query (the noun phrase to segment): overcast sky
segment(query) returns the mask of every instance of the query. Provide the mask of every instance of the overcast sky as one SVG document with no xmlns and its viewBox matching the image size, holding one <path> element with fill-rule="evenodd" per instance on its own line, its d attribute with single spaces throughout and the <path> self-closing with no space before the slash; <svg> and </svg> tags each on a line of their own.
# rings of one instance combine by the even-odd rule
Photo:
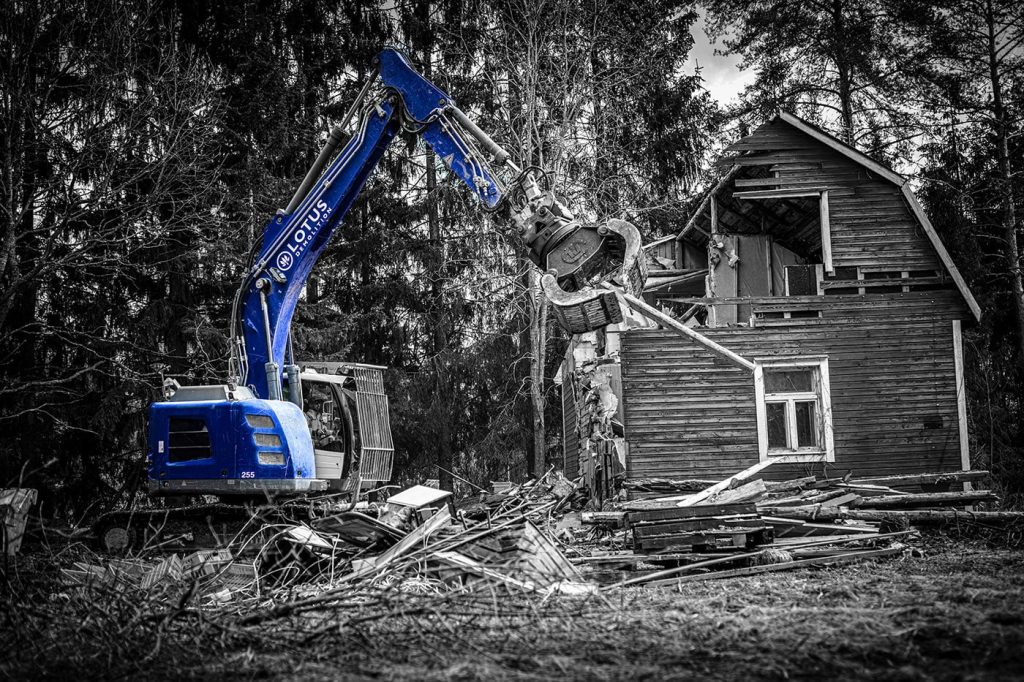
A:
<svg viewBox="0 0 1024 682">
<path fill-rule="evenodd" d="M 712 96 L 724 105 L 734 99 L 753 78 L 753 74 L 748 71 L 742 71 L 738 68 L 739 56 L 735 55 L 727 57 L 713 54 L 716 46 L 712 46 L 704 30 L 703 12 L 691 28 L 691 34 L 695 40 L 688 62 L 688 72 L 699 65 L 705 86 Z"/>
</svg>

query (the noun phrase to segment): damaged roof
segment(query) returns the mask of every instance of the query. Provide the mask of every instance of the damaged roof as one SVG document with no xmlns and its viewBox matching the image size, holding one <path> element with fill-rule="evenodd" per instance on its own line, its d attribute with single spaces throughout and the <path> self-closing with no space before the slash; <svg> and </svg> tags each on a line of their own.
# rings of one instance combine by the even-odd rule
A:
<svg viewBox="0 0 1024 682">
<path fill-rule="evenodd" d="M 793 161 L 773 165 L 765 162 L 751 163 L 760 154 L 786 148 L 772 135 L 780 123 L 786 124 L 856 164 L 867 174 L 895 185 L 916 222 L 927 237 L 938 258 L 976 319 L 980 319 L 981 309 L 910 187 L 908 179 L 817 127 L 790 113 L 782 112 L 728 148 L 718 163 L 729 168 L 717 184 L 706 192 L 698 207 L 676 238 L 698 244 L 706 244 L 711 231 L 712 211 L 716 212 L 720 232 L 740 234 L 754 234 L 770 232 L 778 242 L 797 252 L 816 253 L 822 249 L 818 193 L 831 189 L 825 177 L 821 183 L 805 183 L 791 191 L 777 188 L 763 191 L 766 196 L 759 196 L 756 187 L 764 187 L 778 170 L 813 171 L 813 163 Z"/>
</svg>

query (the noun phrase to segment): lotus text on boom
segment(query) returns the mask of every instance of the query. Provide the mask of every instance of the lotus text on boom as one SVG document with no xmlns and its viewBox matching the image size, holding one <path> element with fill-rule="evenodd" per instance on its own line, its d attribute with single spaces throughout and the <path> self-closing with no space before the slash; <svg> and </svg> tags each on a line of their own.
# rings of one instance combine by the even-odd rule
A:
<svg viewBox="0 0 1024 682">
<path fill-rule="evenodd" d="M 296 230 L 285 246 L 286 251 L 282 251 L 277 257 L 277 265 L 283 271 L 289 270 L 296 258 L 301 255 L 322 227 L 327 217 L 331 214 L 331 209 L 325 201 L 319 200 Z"/>
</svg>

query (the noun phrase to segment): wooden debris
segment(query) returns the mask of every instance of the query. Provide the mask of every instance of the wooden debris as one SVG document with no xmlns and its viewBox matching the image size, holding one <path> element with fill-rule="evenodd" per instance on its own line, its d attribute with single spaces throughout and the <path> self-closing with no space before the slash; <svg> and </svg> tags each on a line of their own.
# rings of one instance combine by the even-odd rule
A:
<svg viewBox="0 0 1024 682">
<path fill-rule="evenodd" d="M 379 556 L 353 562 L 353 571 L 341 579 L 346 582 L 355 580 L 381 571 L 394 561 L 411 550 L 418 544 L 424 541 L 444 526 L 451 523 L 451 515 L 449 509 L 445 507 L 407 535 L 397 543 Z"/>
<path fill-rule="evenodd" d="M 604 586 L 603 590 L 647 583 L 654 585 L 676 585 L 676 580 L 661 580 L 671 576 L 675 576 L 698 569 L 752 558 L 760 554 L 763 550 L 758 550 L 739 554 L 728 554 L 721 557 L 655 572 L 647 575 L 625 580 L 614 585 Z M 837 545 L 870 540 L 874 541 L 905 536 L 917 531 L 898 531 L 891 533 L 880 533 L 857 535 L 838 540 L 831 539 L 821 540 L 811 540 L 801 545 L 787 547 L 787 549 L 798 549 L 828 545 Z"/>
<path fill-rule="evenodd" d="M 816 476 L 809 476 L 800 478 L 783 481 L 766 481 L 765 484 L 768 492 L 771 494 L 800 490 L 813 485 L 816 481 Z"/>
<path fill-rule="evenodd" d="M 488 568 L 500 569 L 502 573 L 537 586 L 547 586 L 563 580 L 577 581 L 581 579 L 577 570 L 552 541 L 545 536 L 533 523 L 527 520 L 521 526 L 514 526 L 465 544 L 460 549 L 461 553 Z"/>
<path fill-rule="evenodd" d="M 610 512 L 591 512 L 585 511 L 581 513 L 581 523 L 588 525 L 604 525 L 615 528 L 622 528 L 625 524 L 626 512 L 622 511 Z"/>
<path fill-rule="evenodd" d="M 773 536 L 771 529 L 758 519 L 754 504 L 736 504 L 704 505 L 632 512 L 627 513 L 627 523 L 632 531 L 633 548 L 637 551 L 703 551 L 709 549 L 728 549 L 741 550 L 770 542 Z"/>
<path fill-rule="evenodd" d="M 850 482 L 855 484 L 868 483 L 889 486 L 903 486 L 919 484 L 935 485 L 943 483 L 962 482 L 979 480 L 989 476 L 989 470 L 972 470 L 970 471 L 946 472 L 887 476 L 858 478 Z"/>
<path fill-rule="evenodd" d="M 996 523 L 1004 523 L 1024 520 L 1024 512 L 1012 511 L 967 511 L 954 509 L 938 510 L 933 509 L 911 510 L 887 510 L 826 508 L 816 507 L 800 507 L 780 508 L 774 511 L 791 517 L 822 522 L 842 520 L 851 520 L 877 522 L 893 520 L 904 520 L 913 525 L 939 525 L 959 521 L 980 521 Z M 766 513 L 772 513 L 772 509 L 761 509 Z"/>
<path fill-rule="evenodd" d="M 740 515 L 757 516 L 757 507 L 751 503 L 741 503 L 726 505 L 707 505 L 694 508 L 684 508 L 673 506 L 668 508 L 639 511 L 632 511 L 627 514 L 627 525 L 631 526 L 642 521 L 659 521 L 731 515 Z"/>
<path fill-rule="evenodd" d="M 832 497 L 821 502 L 822 507 L 837 507 L 846 505 L 855 506 L 860 502 L 862 498 L 858 493 L 851 492 Z"/>
<path fill-rule="evenodd" d="M 767 460 L 756 464 L 734 476 L 726 479 L 678 503 L 678 507 L 687 507 L 696 505 L 701 503 L 720 492 L 736 487 L 752 478 L 764 469 L 771 465 L 771 460 Z"/>
<path fill-rule="evenodd" d="M 499 571 L 492 569 L 465 555 L 454 551 L 441 551 L 434 554 L 435 558 L 461 571 L 494 581 L 529 591 L 533 590 L 536 586 L 532 583 L 518 580 Z"/>
<path fill-rule="evenodd" d="M 686 505 L 689 506 L 702 506 L 710 504 L 719 504 L 717 505 L 729 504 L 759 500 L 766 494 L 767 490 L 763 481 L 759 479 L 741 485 L 735 488 L 724 490 L 708 497 L 696 505 Z"/>
<path fill-rule="evenodd" d="M 20 488 L 0 489 L 0 518 L 3 534 L 2 540 L 4 551 L 7 556 L 14 556 L 20 549 L 30 508 L 36 501 L 38 492 L 34 489 Z"/>
<path fill-rule="evenodd" d="M 896 555 L 902 552 L 902 548 L 885 548 L 879 549 L 849 552 L 827 556 L 802 559 L 779 563 L 754 566 L 737 569 L 710 572 L 705 574 L 688 575 L 665 581 L 655 581 L 648 584 L 652 586 L 673 585 L 688 582 L 746 576 L 802 568 L 822 566 Z"/>
<path fill-rule="evenodd" d="M 855 525 L 846 524 L 840 525 L 834 524 L 814 523 L 799 519 L 783 518 L 764 516 L 761 520 L 773 527 L 776 538 L 800 537 L 834 535 L 843 535 L 873 533 L 878 531 L 877 526 Z"/>
<path fill-rule="evenodd" d="M 623 489 L 638 492 L 666 493 L 679 492 L 699 492 L 716 483 L 716 480 L 677 480 L 654 478 L 640 478 L 636 479 L 626 479 L 622 485 Z"/>
<path fill-rule="evenodd" d="M 987 501 L 995 501 L 999 498 L 990 491 L 974 491 L 966 492 L 926 493 L 875 497 L 864 501 L 863 506 L 880 509 L 899 507 L 946 506 L 962 506 L 976 502 Z"/>
</svg>

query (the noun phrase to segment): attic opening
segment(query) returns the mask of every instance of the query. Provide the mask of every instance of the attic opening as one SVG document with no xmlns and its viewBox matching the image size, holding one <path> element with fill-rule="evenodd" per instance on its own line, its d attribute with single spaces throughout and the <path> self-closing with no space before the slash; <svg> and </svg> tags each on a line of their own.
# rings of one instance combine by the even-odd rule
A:
<svg viewBox="0 0 1024 682">
<path fill-rule="evenodd" d="M 719 299 L 741 299 L 792 296 L 817 296 L 822 294 L 820 282 L 833 272 L 827 187 L 821 186 L 819 163 L 806 163 L 798 167 L 794 164 L 736 165 L 709 194 L 697 214 L 684 231 L 684 238 L 693 243 L 703 242 L 708 252 L 708 269 L 705 297 Z M 750 323 L 752 309 L 748 302 L 723 300 L 722 304 L 710 305 L 713 326 Z M 787 311 L 786 316 L 819 316 L 819 311 Z M 793 172 L 799 173 L 799 181 L 792 181 Z"/>
</svg>

